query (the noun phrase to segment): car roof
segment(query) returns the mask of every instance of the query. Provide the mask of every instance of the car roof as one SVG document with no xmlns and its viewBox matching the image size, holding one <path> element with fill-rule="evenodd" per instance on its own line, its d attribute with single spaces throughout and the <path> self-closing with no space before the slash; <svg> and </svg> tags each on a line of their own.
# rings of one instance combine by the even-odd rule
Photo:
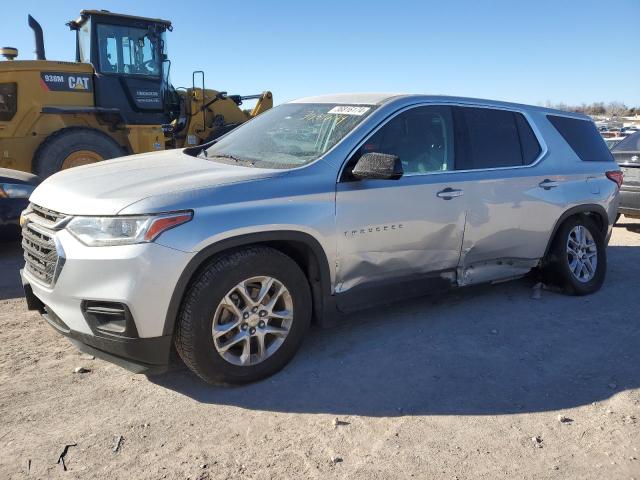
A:
<svg viewBox="0 0 640 480">
<path fill-rule="evenodd" d="M 287 103 L 312 103 L 345 104 L 372 105 L 380 105 L 393 98 L 400 96 L 402 94 L 386 93 L 338 93 L 336 94 L 332 94 L 306 97 L 294 100 Z"/>
<path fill-rule="evenodd" d="M 332 94 L 306 97 L 294 100 L 286 103 L 315 103 L 365 105 L 381 105 L 389 103 L 393 101 L 402 101 L 409 104 L 413 101 L 420 102 L 441 102 L 501 107 L 522 110 L 535 110 L 547 114 L 565 116 L 592 121 L 592 119 L 586 115 L 580 113 L 563 111 L 544 107 L 493 100 L 476 98 L 439 95 L 391 93 L 338 93 Z"/>
</svg>

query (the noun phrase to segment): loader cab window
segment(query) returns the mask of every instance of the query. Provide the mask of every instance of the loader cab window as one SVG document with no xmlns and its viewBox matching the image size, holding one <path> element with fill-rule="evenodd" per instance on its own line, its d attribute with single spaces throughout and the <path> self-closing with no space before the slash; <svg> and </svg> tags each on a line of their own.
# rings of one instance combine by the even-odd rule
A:
<svg viewBox="0 0 640 480">
<path fill-rule="evenodd" d="M 91 22 L 87 21 L 81 26 L 77 32 L 78 50 L 78 61 L 82 63 L 91 63 L 91 54 L 90 50 L 91 40 Z"/>
<path fill-rule="evenodd" d="M 111 73 L 129 75 L 140 75 L 152 77 L 159 77 L 161 72 L 160 45 L 162 41 L 162 35 L 155 35 L 148 29 L 104 24 L 97 24 L 98 54 L 100 73 Z"/>
</svg>

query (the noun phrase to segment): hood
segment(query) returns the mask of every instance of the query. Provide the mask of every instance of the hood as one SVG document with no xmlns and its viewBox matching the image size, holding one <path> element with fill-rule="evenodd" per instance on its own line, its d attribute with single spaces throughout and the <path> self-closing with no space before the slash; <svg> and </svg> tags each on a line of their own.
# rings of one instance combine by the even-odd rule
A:
<svg viewBox="0 0 640 480">
<path fill-rule="evenodd" d="M 187 155 L 180 150 L 168 150 L 119 158 L 62 171 L 44 180 L 31 195 L 30 201 L 38 205 L 57 212 L 73 215 L 115 215 L 128 205 L 146 198 L 175 192 L 205 188 L 263 178 L 267 178 L 283 171 L 254 168 L 224 164 Z"/>
</svg>

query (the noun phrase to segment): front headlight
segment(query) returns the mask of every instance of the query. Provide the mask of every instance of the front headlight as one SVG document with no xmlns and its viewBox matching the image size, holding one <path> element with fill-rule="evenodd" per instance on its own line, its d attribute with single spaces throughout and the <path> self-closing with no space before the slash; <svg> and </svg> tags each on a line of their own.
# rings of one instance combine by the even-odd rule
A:
<svg viewBox="0 0 640 480">
<path fill-rule="evenodd" d="M 36 187 L 34 185 L 26 184 L 0 183 L 0 198 L 29 198 L 29 197 Z"/>
<path fill-rule="evenodd" d="M 186 211 L 163 214 L 138 216 L 90 217 L 74 217 L 67 225 L 66 229 L 86 246 L 104 246 L 125 245 L 150 242 L 157 238 L 163 232 L 189 221 L 193 218 L 193 212 Z"/>
</svg>

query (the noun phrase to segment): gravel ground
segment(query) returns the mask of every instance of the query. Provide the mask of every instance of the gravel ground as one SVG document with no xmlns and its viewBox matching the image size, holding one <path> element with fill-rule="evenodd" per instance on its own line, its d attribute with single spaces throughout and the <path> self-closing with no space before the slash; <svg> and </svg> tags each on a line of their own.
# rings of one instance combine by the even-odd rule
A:
<svg viewBox="0 0 640 480">
<path fill-rule="evenodd" d="M 165 375 L 152 378 L 131 374 L 109 363 L 82 355 L 35 314 L 27 312 L 18 284 L 19 245 L 0 245 L 0 478 L 226 479 L 337 478 L 364 479 L 415 478 L 640 479 L 640 222 L 623 218 L 610 243 L 608 277 L 600 293 L 578 299 L 543 290 L 541 300 L 531 299 L 532 279 L 472 288 L 433 298 L 425 298 L 355 315 L 340 327 L 313 331 L 292 363 L 278 375 L 254 385 L 228 388 L 206 386 L 178 363 Z M 64 447 L 69 444 L 64 464 L 56 463 Z M 80 366 L 91 370 L 87 374 L 72 373 Z"/>
</svg>

